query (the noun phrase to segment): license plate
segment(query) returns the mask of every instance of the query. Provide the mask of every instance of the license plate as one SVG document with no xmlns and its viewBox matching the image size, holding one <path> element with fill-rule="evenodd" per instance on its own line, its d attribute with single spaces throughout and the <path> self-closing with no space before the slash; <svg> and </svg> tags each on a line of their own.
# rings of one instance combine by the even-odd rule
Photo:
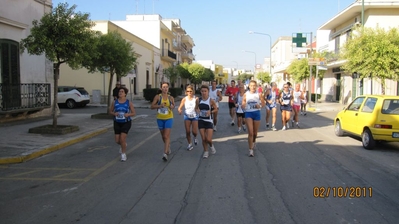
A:
<svg viewBox="0 0 399 224">
<path fill-rule="evenodd" d="M 399 132 L 393 132 L 392 135 L 393 138 L 399 138 Z"/>
</svg>

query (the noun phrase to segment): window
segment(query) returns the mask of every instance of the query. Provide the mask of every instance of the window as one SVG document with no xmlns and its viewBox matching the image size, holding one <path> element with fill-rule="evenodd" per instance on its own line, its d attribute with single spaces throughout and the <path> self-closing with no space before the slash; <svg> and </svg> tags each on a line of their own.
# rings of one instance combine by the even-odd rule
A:
<svg viewBox="0 0 399 224">
<path fill-rule="evenodd" d="M 362 112 L 366 112 L 369 113 L 373 112 L 374 108 L 376 104 L 377 100 L 378 99 L 370 97 L 368 98 L 367 99 L 362 109 Z"/>
<path fill-rule="evenodd" d="M 383 114 L 392 114 L 399 115 L 399 100 L 395 100 L 387 99 L 389 100 L 384 100 L 382 111 Z"/>
<path fill-rule="evenodd" d="M 20 84 L 20 76 L 19 53 L 19 43 L 15 41 L 3 39 L 0 39 L 0 65 L 1 79 L 1 83 L 6 84 Z"/>
<path fill-rule="evenodd" d="M 348 110 L 354 111 L 358 111 L 365 98 L 364 97 L 360 97 L 356 99 L 348 106 Z"/>
</svg>

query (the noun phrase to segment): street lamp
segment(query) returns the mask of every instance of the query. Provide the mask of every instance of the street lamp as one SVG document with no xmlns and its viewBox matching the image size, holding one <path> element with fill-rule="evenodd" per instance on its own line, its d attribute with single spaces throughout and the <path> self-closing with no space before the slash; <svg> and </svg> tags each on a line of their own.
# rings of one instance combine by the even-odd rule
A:
<svg viewBox="0 0 399 224">
<path fill-rule="evenodd" d="M 272 58 L 272 38 L 269 34 L 257 32 L 251 31 L 249 31 L 249 34 L 256 34 L 265 35 L 269 37 L 270 41 L 270 47 L 269 52 L 270 56 L 269 65 L 269 75 L 272 76 L 271 70 Z"/>
<path fill-rule="evenodd" d="M 257 62 L 256 57 L 256 53 L 252 51 L 243 50 L 243 52 L 252 53 L 255 55 L 255 62 L 254 73 L 255 75 L 256 65 L 256 60 Z"/>
</svg>

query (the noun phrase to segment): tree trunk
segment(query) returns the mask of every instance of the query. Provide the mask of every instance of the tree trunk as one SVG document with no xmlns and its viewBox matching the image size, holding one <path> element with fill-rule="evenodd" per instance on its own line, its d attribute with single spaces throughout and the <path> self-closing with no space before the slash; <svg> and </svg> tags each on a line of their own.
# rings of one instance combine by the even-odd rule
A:
<svg viewBox="0 0 399 224">
<path fill-rule="evenodd" d="M 52 124 L 54 128 L 57 127 L 57 111 L 58 103 L 57 105 L 58 97 L 58 85 L 59 73 L 60 63 L 54 63 L 53 66 L 55 66 L 54 69 L 54 83 L 53 87 L 54 95 L 53 100 L 54 98 L 52 112 L 53 120 L 53 124 Z"/>
<path fill-rule="evenodd" d="M 385 95 L 385 80 L 381 80 L 381 87 L 382 95 Z"/>
<path fill-rule="evenodd" d="M 108 93 L 107 108 L 107 114 L 109 114 L 110 110 L 111 101 L 112 93 L 113 77 L 114 74 L 111 70 L 110 73 L 110 77 L 109 84 Z"/>
</svg>

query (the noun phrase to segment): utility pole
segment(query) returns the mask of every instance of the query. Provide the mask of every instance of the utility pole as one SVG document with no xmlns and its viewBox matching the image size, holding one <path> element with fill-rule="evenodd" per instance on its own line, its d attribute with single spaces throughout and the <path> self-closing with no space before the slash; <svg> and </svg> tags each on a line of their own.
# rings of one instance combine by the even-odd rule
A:
<svg viewBox="0 0 399 224">
<path fill-rule="evenodd" d="M 307 101 L 309 104 L 309 108 L 311 105 L 311 98 L 312 76 L 312 69 L 313 65 L 310 65 L 310 69 L 309 80 L 308 88 L 307 88 L 309 93 L 308 96 L 308 101 Z M 312 37 L 313 35 L 311 31 L 310 36 L 310 52 L 309 56 L 311 59 L 313 51 L 313 45 L 312 47 L 313 43 Z M 315 103 L 317 101 L 316 97 L 315 99 Z"/>
</svg>

